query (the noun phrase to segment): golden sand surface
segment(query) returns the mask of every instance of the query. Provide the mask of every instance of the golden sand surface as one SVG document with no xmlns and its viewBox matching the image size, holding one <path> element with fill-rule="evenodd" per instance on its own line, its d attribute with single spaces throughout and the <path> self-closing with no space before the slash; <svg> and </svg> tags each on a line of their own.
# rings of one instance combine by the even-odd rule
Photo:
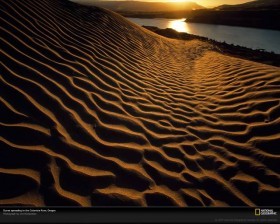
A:
<svg viewBox="0 0 280 224">
<path fill-rule="evenodd" d="M 280 195 L 280 68 L 223 55 L 213 51 L 213 45 L 198 40 L 186 41 L 174 40 L 159 36 L 132 23 L 117 14 L 104 9 L 79 5 L 65 0 L 0 0 L 0 46 L 1 50 L 0 75 L 0 205 L 32 205 L 39 206 L 62 205 L 89 206 L 111 205 L 154 206 L 246 206 L 279 205 Z"/>
</svg>

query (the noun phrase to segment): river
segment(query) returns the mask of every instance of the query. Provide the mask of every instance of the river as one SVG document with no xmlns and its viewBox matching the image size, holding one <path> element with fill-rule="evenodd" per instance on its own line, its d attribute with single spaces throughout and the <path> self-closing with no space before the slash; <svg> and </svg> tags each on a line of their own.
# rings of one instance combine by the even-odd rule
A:
<svg viewBox="0 0 280 224">
<path fill-rule="evenodd" d="M 280 31 L 275 30 L 259 29 L 253 28 L 232 26 L 218 25 L 207 24 L 193 23 L 186 23 L 184 19 L 174 19 L 156 18 L 152 19 L 140 18 L 126 18 L 129 20 L 139 25 L 152 26 L 158 27 L 162 29 L 167 28 L 172 28 L 180 32 L 184 32 L 209 38 L 218 41 L 241 46 L 247 47 L 253 49 L 262 49 L 269 52 L 274 52 L 280 55 Z"/>
</svg>

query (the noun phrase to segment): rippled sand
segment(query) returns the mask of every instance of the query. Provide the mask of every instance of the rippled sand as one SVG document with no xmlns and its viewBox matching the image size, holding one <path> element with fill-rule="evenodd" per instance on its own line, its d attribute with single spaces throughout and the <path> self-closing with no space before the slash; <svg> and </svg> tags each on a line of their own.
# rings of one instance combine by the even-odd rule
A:
<svg viewBox="0 0 280 224">
<path fill-rule="evenodd" d="M 222 55 L 213 51 L 211 45 L 197 40 L 191 41 L 173 40 L 161 37 L 133 24 L 117 14 L 102 9 L 83 6 L 63 0 L 0 0 L 0 46 L 1 50 L 0 91 L 0 205 L 76 205 L 80 206 L 125 205 L 150 206 L 154 205 L 199 206 L 241 206 L 280 205 L 280 68 Z"/>
</svg>

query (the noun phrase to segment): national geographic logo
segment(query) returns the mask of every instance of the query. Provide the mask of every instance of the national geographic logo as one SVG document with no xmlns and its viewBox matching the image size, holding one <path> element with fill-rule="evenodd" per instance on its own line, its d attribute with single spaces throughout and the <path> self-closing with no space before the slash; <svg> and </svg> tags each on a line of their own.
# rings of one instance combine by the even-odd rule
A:
<svg viewBox="0 0 280 224">
<path fill-rule="evenodd" d="M 273 209 L 264 209 L 256 208 L 255 211 L 255 216 L 273 216 L 277 215 L 277 211 L 276 213 Z"/>
</svg>

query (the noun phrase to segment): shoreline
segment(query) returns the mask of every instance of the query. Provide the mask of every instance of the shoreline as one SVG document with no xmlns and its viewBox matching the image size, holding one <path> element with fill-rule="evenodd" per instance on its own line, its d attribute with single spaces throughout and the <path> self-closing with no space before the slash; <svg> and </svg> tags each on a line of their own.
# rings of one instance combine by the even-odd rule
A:
<svg viewBox="0 0 280 224">
<path fill-rule="evenodd" d="M 261 63 L 275 66 L 280 67 L 280 54 L 277 54 L 273 52 L 268 52 L 261 49 L 256 49 L 256 50 L 249 48 L 224 42 L 215 41 L 215 40 L 204 37 L 177 31 L 171 28 L 161 29 L 157 27 L 153 26 L 141 26 L 162 36 L 174 39 L 185 40 L 192 40 L 196 39 L 198 40 L 205 41 L 212 44 L 214 46 L 214 50 L 220 53 L 221 53 L 232 56 L 257 62 Z"/>
<path fill-rule="evenodd" d="M 194 11 L 185 11 L 163 12 L 142 12 L 120 11 L 114 11 L 117 13 L 125 17 L 147 19 L 157 19 L 161 18 L 168 19 L 178 19 L 185 18 L 185 22 L 196 23 L 200 24 L 201 23 L 213 25 L 221 25 L 237 27 L 254 28 L 258 29 L 273 30 L 278 31 L 280 30 L 280 26 L 278 22 L 270 22 L 273 21 L 278 21 L 279 19 L 278 14 L 271 17 L 270 12 L 266 12 L 266 16 L 270 18 L 263 17 L 265 16 L 261 14 L 257 14 L 260 12 L 255 12 L 257 15 L 250 11 L 240 12 L 235 12 L 225 11 L 228 13 L 223 15 L 224 11 L 215 11 L 207 10 L 209 11 L 201 10 Z M 245 13 L 253 14 L 252 18 L 248 17 Z M 241 17 L 237 22 L 235 17 Z M 221 20 L 222 17 L 228 18 L 225 20 Z M 275 14 L 274 10 L 271 13 Z M 218 16 L 217 13 L 222 14 Z M 206 15 L 202 14 L 205 13 Z"/>
</svg>

